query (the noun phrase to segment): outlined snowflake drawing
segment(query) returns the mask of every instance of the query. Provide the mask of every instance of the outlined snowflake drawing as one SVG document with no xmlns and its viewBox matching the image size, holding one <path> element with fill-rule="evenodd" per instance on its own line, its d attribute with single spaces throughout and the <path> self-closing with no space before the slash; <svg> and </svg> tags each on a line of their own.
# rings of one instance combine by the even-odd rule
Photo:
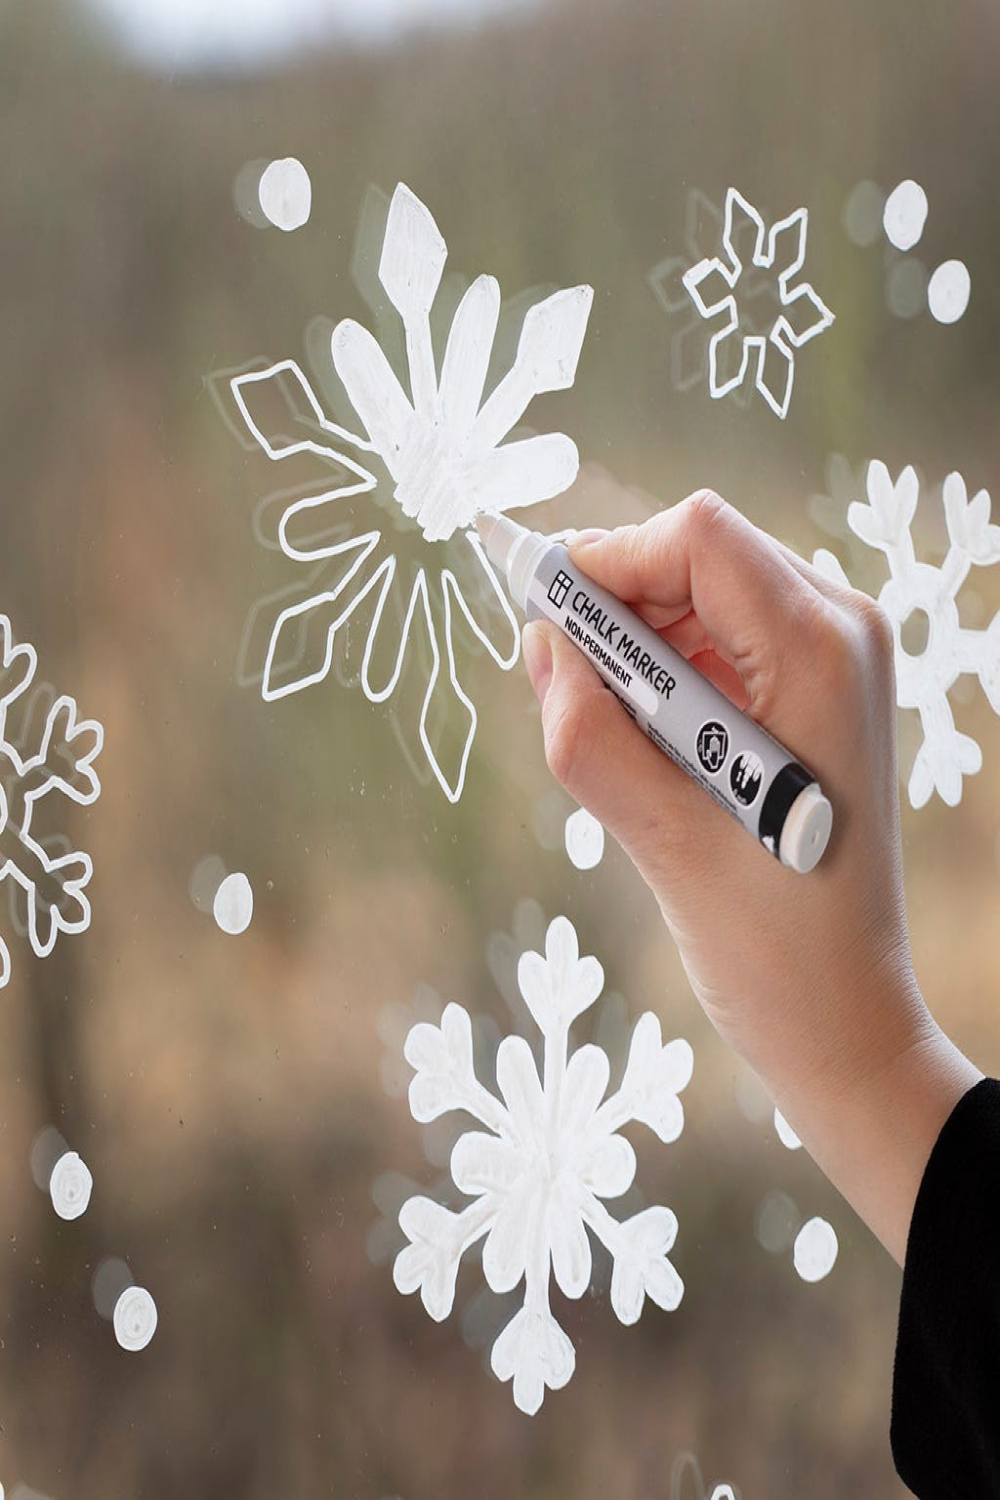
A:
<svg viewBox="0 0 1000 1500">
<path fill-rule="evenodd" d="M 924 807 L 935 790 L 948 806 L 957 806 L 962 797 L 963 777 L 977 773 L 982 767 L 982 752 L 977 740 L 957 730 L 947 694 L 962 674 L 977 676 L 994 712 L 1000 714 L 1000 610 L 985 630 L 965 628 L 959 619 L 958 596 L 973 565 L 983 567 L 1000 563 L 1000 526 L 990 523 L 991 497 L 982 489 L 970 501 L 962 475 L 953 471 L 944 481 L 942 495 L 949 545 L 941 566 L 917 560 L 911 529 L 919 498 L 919 478 L 909 465 L 894 482 L 884 462 L 872 461 L 867 472 L 868 503 L 853 501 L 848 510 L 848 524 L 861 541 L 885 554 L 891 575 L 878 593 L 878 602 L 892 622 L 898 706 L 919 712 L 923 736 L 909 777 L 908 794 L 913 808 Z M 920 653 L 912 654 L 903 646 L 902 629 L 913 614 L 926 616 L 927 641 Z M 814 554 L 814 565 L 833 580 L 851 586 L 836 556 L 824 548 Z"/>
<path fill-rule="evenodd" d="M 466 1110 L 487 1129 L 463 1133 L 451 1154 L 451 1177 L 471 1202 L 457 1213 L 424 1196 L 411 1197 L 400 1210 L 399 1223 L 409 1242 L 394 1262 L 394 1283 L 404 1295 L 420 1291 L 424 1308 L 438 1322 L 452 1310 L 459 1262 L 483 1236 L 483 1275 L 492 1293 L 505 1294 L 524 1283 L 524 1303 L 492 1344 L 491 1367 L 500 1381 L 512 1380 L 514 1404 L 529 1415 L 539 1411 L 546 1390 L 565 1387 L 575 1368 L 575 1347 L 550 1311 L 550 1274 L 566 1297 L 580 1298 L 590 1283 L 592 1255 L 588 1229 L 612 1256 L 611 1304 L 621 1323 L 637 1322 L 646 1297 L 665 1310 L 676 1309 L 684 1286 L 668 1258 L 678 1228 L 672 1210 L 657 1205 L 619 1222 L 602 1202 L 628 1191 L 636 1173 L 635 1151 L 618 1130 L 632 1120 L 648 1125 L 665 1144 L 678 1139 L 685 1121 L 679 1095 L 690 1080 L 694 1054 L 681 1038 L 663 1045 L 659 1019 L 649 1011 L 636 1024 L 621 1086 L 605 1098 L 611 1071 L 606 1053 L 591 1043 L 569 1052 L 570 1026 L 597 1001 L 605 982 L 602 967 L 594 956 L 580 957 L 576 932 L 566 917 L 556 917 L 546 932 L 545 953 L 523 952 L 519 965 L 519 987 L 544 1042 L 541 1076 L 526 1038 L 508 1035 L 498 1048 L 496 1070 L 499 1099 L 481 1084 L 475 1072 L 471 1018 L 463 1007 L 449 1003 L 438 1026 L 420 1024 L 410 1032 L 404 1053 L 416 1072 L 409 1091 L 410 1111 L 419 1122 Z"/>
<path fill-rule="evenodd" d="M 714 333 L 709 346 L 709 391 L 716 400 L 743 385 L 753 354 L 756 364 L 754 383 L 779 418 L 786 418 L 793 388 L 795 351 L 831 325 L 835 317 L 808 282 L 798 280 L 805 259 L 808 211 L 802 207 L 773 225 L 768 235 L 759 212 L 733 187 L 726 196 L 721 255 L 705 258 L 684 273 L 683 284 L 703 319 L 725 316 L 725 324 Z M 779 309 L 767 333 L 749 332 L 743 325 L 740 305 L 745 296 L 744 281 L 756 268 L 768 270 L 777 282 Z M 736 245 L 749 220 L 753 233 L 753 248 L 749 263 L 741 256 Z"/>
<path fill-rule="evenodd" d="M 478 720 L 475 705 L 460 678 L 457 653 L 463 637 L 484 647 L 502 670 L 513 668 L 519 653 L 519 625 L 472 525 L 480 511 L 529 506 L 553 498 L 571 486 L 580 467 L 577 447 L 565 433 L 548 433 L 506 441 L 535 396 L 573 385 L 594 294 L 588 285 L 558 291 L 527 309 L 513 365 L 483 399 L 502 304 L 496 279 L 483 274 L 468 287 L 455 313 L 438 369 L 431 333 L 431 314 L 443 276 L 448 249 L 430 212 L 402 183 L 389 204 L 378 278 L 404 326 L 409 391 L 403 388 L 381 346 L 365 327 L 347 318 L 335 326 L 330 343 L 333 365 L 363 430 L 355 433 L 329 419 L 297 362 L 289 359 L 232 377 L 229 385 L 243 420 L 256 443 L 272 462 L 307 453 L 338 466 L 337 484 L 288 504 L 277 528 L 281 550 L 293 561 L 330 567 L 319 588 L 281 609 L 271 633 L 261 689 L 266 700 L 284 697 L 329 676 L 338 636 L 354 620 L 365 636 L 359 678 L 367 699 L 385 703 L 398 686 L 412 636 L 422 633 L 425 658 L 416 668 L 425 679 L 418 734 L 427 762 L 449 801 L 460 798 Z M 250 406 L 268 387 L 277 392 L 292 423 L 307 435 L 269 437 Z M 453 764 L 445 765 L 428 725 L 435 699 L 438 719 L 449 715 L 463 723 Z M 303 655 L 297 644 L 306 625 L 325 633 L 325 651 L 319 663 L 288 670 Z M 405 564 L 384 523 L 386 514 L 416 552 Z M 371 496 L 372 514 L 362 521 L 353 506 Z M 381 678 L 373 663 L 376 651 L 388 660 Z M 388 484 L 379 481 L 378 465 L 387 470 Z M 350 533 L 339 534 L 338 515 Z M 297 533 L 318 523 L 310 536 Z"/>
<path fill-rule="evenodd" d="M 685 213 L 685 254 L 664 256 L 647 274 L 647 282 L 662 309 L 677 327 L 671 342 L 671 378 L 675 389 L 684 393 L 703 383 L 708 372 L 709 332 L 704 318 L 697 310 L 683 280 L 687 270 L 712 255 L 724 231 L 723 210 L 696 187 L 688 192 Z M 766 335 L 775 322 L 779 305 L 775 279 L 769 270 L 755 266 L 752 261 L 756 233 L 751 222 L 742 217 L 734 227 L 734 248 L 745 269 L 741 284 L 740 318 L 743 332 Z M 732 391 L 732 399 L 743 407 L 749 405 L 754 387 L 746 383 Z"/>
<path fill-rule="evenodd" d="M 91 908 L 85 889 L 93 874 L 89 855 L 68 848 L 62 834 L 50 839 L 35 838 L 35 813 L 54 793 L 85 806 L 95 802 L 101 791 L 94 763 L 103 745 L 103 728 L 96 720 L 79 720 L 76 701 L 67 695 L 50 698 L 33 755 L 28 753 L 23 737 L 14 737 L 9 726 L 10 707 L 32 686 L 37 668 L 37 654 L 30 644 L 15 646 L 8 616 L 0 614 L 0 880 L 16 883 L 24 897 L 24 930 L 37 957 L 46 957 L 53 949 L 60 932 L 78 933 L 90 926 Z M 10 951 L 0 936 L 0 989 L 8 983 L 11 970 Z"/>
</svg>

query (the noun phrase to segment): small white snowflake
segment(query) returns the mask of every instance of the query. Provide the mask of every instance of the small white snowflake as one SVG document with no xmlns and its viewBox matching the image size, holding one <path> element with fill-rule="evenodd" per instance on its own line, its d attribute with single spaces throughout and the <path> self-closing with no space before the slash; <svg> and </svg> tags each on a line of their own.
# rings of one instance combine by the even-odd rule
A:
<svg viewBox="0 0 1000 1500">
<path fill-rule="evenodd" d="M 919 712 L 923 736 L 909 777 L 908 796 L 914 809 L 925 805 L 935 790 L 950 807 L 961 801 L 964 776 L 977 773 L 983 764 L 979 742 L 956 729 L 947 693 L 962 674 L 977 676 L 994 712 L 1000 713 L 1000 610 L 985 630 L 971 629 L 960 624 L 957 598 L 972 566 L 989 566 L 1000 562 L 1000 526 L 990 524 L 990 496 L 982 489 L 969 501 L 966 484 L 958 472 L 948 475 L 943 484 L 943 502 L 949 542 L 948 552 L 940 567 L 917 560 L 910 528 L 919 499 L 919 480 L 913 467 L 906 467 L 894 483 L 884 462 L 873 461 L 867 471 L 868 503 L 852 502 L 847 514 L 851 530 L 871 547 L 884 552 L 891 572 L 877 598 L 893 625 L 898 705 Z M 916 611 L 925 613 L 928 630 L 926 646 L 914 655 L 903 647 L 902 628 Z M 814 556 L 814 565 L 832 579 L 850 586 L 843 568 L 831 552 L 821 548 Z"/>
<path fill-rule="evenodd" d="M 701 260 L 683 275 L 683 284 L 701 316 L 706 319 L 725 314 L 726 322 L 712 337 L 709 348 L 709 385 L 711 397 L 719 399 L 743 384 L 753 351 L 756 357 L 755 384 L 775 413 L 783 420 L 787 414 L 794 380 L 794 351 L 833 324 L 834 316 L 808 282 L 797 281 L 805 260 L 808 211 L 802 207 L 773 225 L 767 236 L 761 215 L 735 188 L 727 191 L 723 236 L 723 254 Z M 742 284 L 749 270 L 737 250 L 737 238 L 748 219 L 754 232 L 750 267 L 769 270 L 777 282 L 779 309 L 766 334 L 745 328 L 742 304 L 746 294 Z"/>
<path fill-rule="evenodd" d="M 395 1260 L 394 1283 L 404 1295 L 419 1291 L 428 1314 L 441 1322 L 452 1310 L 459 1264 L 464 1253 L 486 1235 L 482 1254 L 484 1279 L 495 1294 L 509 1293 L 524 1280 L 524 1302 L 493 1344 L 491 1366 L 499 1380 L 512 1380 L 515 1405 L 531 1415 L 542 1406 L 545 1390 L 565 1387 L 575 1369 L 575 1349 L 549 1307 L 550 1272 L 566 1297 L 580 1298 L 590 1284 L 592 1261 L 588 1228 L 614 1259 L 610 1301 L 619 1320 L 628 1325 L 638 1320 L 646 1295 L 666 1311 L 678 1307 L 684 1287 L 667 1256 L 676 1236 L 677 1220 L 669 1208 L 654 1206 L 619 1222 L 602 1202 L 628 1191 L 637 1171 L 634 1149 L 618 1132 L 629 1120 L 643 1122 L 665 1143 L 679 1137 L 685 1121 L 679 1095 L 690 1079 L 694 1057 L 687 1041 L 663 1043 L 658 1017 L 646 1012 L 636 1025 L 621 1087 L 605 1099 L 611 1070 L 606 1053 L 591 1043 L 568 1053 L 569 1027 L 599 998 L 605 977 L 596 957 L 580 957 L 576 932 L 567 918 L 558 916 L 547 929 L 544 954 L 523 952 L 517 971 L 521 993 L 544 1040 L 541 1078 L 527 1040 L 509 1035 L 500 1045 L 495 1066 L 500 1100 L 480 1083 L 475 1072 L 471 1018 L 463 1007 L 449 1003 L 438 1026 L 421 1023 L 410 1032 L 404 1053 L 416 1072 L 409 1091 L 410 1108 L 417 1121 L 430 1121 L 450 1111 L 465 1110 L 487 1128 L 462 1134 L 450 1158 L 453 1181 L 473 1201 L 456 1213 L 421 1195 L 404 1202 L 398 1220 L 410 1243 Z"/>
<path fill-rule="evenodd" d="M 460 799 L 477 724 L 477 709 L 459 674 L 458 646 L 481 645 L 503 671 L 512 669 L 519 655 L 520 628 L 472 524 L 479 512 L 528 506 L 554 498 L 573 484 L 579 470 L 579 450 L 567 434 L 552 432 L 509 439 L 536 395 L 572 387 L 594 296 L 589 285 L 559 290 L 526 310 L 514 363 L 487 394 L 487 380 L 502 304 L 496 279 L 482 274 L 467 288 L 454 315 L 439 365 L 430 326 L 447 259 L 447 246 L 429 210 L 403 183 L 397 186 L 389 207 L 378 270 L 379 282 L 403 324 L 407 369 L 406 390 L 374 335 L 351 318 L 336 324 L 329 342 L 333 365 L 363 431 L 352 431 L 330 420 L 297 362 L 288 359 L 232 377 L 231 392 L 251 438 L 272 462 L 307 454 L 336 467 L 335 484 L 287 503 L 277 531 L 281 549 L 291 560 L 316 567 L 302 595 L 281 609 L 271 631 L 261 688 L 265 700 L 283 697 L 331 675 L 337 646 L 353 625 L 364 637 L 359 679 L 369 701 L 384 703 L 396 692 L 408 657 L 425 684 L 418 732 L 427 763 L 450 802 Z M 271 430 L 258 412 L 274 396 L 302 438 Z M 447 765 L 429 724 L 446 720 L 462 725 Z M 308 629 L 321 633 L 325 648 L 318 666 L 303 657 Z M 389 510 L 407 546 L 394 545 L 384 519 Z"/>
<path fill-rule="evenodd" d="M 85 889 L 93 874 L 90 856 L 70 848 L 62 835 L 44 841 L 35 837 L 33 830 L 36 809 L 54 792 L 83 806 L 93 803 L 100 794 L 100 783 L 93 764 L 103 745 L 103 728 L 97 721 L 78 719 L 75 699 L 64 695 L 49 701 L 36 752 L 26 755 L 24 742 L 11 736 L 8 725 L 9 708 L 33 683 L 37 666 L 37 654 L 30 644 L 14 646 L 9 618 L 0 614 L 0 880 L 16 884 L 24 901 L 24 928 L 36 956 L 44 957 L 51 953 L 60 932 L 78 933 L 90 926 L 91 908 Z M 6 942 L 0 937 L 0 989 L 9 982 L 10 956 Z"/>
</svg>

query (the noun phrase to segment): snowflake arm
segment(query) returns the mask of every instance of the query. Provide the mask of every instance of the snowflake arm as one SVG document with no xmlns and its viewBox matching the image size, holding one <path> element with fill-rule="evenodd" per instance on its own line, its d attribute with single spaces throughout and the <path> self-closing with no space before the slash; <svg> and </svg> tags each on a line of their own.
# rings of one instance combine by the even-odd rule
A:
<svg viewBox="0 0 1000 1500">
<path fill-rule="evenodd" d="M 964 779 L 982 768 L 982 750 L 975 739 L 957 729 L 947 693 L 962 673 L 977 676 L 994 711 L 1000 713 L 1000 612 L 986 630 L 976 631 L 960 625 L 957 598 L 973 565 L 990 566 L 1000 562 L 1000 527 L 990 522 L 990 496 L 981 489 L 970 502 L 962 475 L 951 473 L 944 481 L 942 497 L 949 538 L 948 554 L 939 568 L 917 559 L 911 530 L 919 498 L 919 480 L 913 467 L 906 467 L 894 482 L 885 464 L 875 460 L 868 467 L 866 482 L 868 503 L 853 502 L 848 509 L 848 525 L 863 542 L 886 555 L 890 575 L 877 596 L 893 627 L 898 706 L 919 712 L 923 739 L 917 751 L 908 784 L 908 798 L 915 809 L 925 805 L 935 791 L 949 807 L 960 803 Z M 902 628 L 913 612 L 923 611 L 928 621 L 928 642 L 919 654 L 911 654 L 902 647 Z M 846 584 L 848 578 L 827 549 L 819 550 L 813 562 L 826 575 Z"/>
</svg>

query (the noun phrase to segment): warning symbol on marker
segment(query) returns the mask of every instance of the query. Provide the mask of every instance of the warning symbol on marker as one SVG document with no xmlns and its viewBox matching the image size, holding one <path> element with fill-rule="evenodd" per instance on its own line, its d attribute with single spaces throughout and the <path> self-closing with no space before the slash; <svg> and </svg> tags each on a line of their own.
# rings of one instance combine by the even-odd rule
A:
<svg viewBox="0 0 1000 1500">
<path fill-rule="evenodd" d="M 763 775 L 763 762 L 754 752 L 746 751 L 736 757 L 730 771 L 730 785 L 734 796 L 743 806 L 750 806 L 759 794 Z"/>
<path fill-rule="evenodd" d="M 725 726 L 717 721 L 707 721 L 699 731 L 696 745 L 698 757 L 704 769 L 711 774 L 718 772 L 725 763 L 729 746 L 729 735 Z"/>
</svg>

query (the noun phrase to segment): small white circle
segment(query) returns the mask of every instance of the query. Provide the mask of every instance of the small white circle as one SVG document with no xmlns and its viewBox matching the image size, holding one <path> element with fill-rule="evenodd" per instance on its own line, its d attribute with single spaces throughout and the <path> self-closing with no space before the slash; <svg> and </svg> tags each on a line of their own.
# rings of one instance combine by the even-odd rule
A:
<svg viewBox="0 0 1000 1500">
<path fill-rule="evenodd" d="M 796 1272 L 804 1281 L 812 1283 L 820 1281 L 830 1273 L 836 1261 L 839 1247 L 836 1234 L 829 1222 L 819 1217 L 813 1217 L 800 1229 L 795 1239 L 793 1250 L 793 1261 Z"/>
<path fill-rule="evenodd" d="M 927 298 L 930 311 L 936 320 L 944 324 L 952 324 L 962 317 L 968 306 L 971 289 L 971 279 L 967 268 L 961 260 L 953 259 L 940 264 L 933 273 L 927 288 Z"/>
<path fill-rule="evenodd" d="M 66 1152 L 59 1159 L 53 1169 L 49 1183 L 49 1192 L 55 1212 L 64 1220 L 71 1221 L 81 1216 L 89 1206 L 93 1185 L 92 1174 L 76 1152 Z"/>
<path fill-rule="evenodd" d="M 921 239 L 928 212 L 928 200 L 922 187 L 915 181 L 908 179 L 899 184 L 888 196 L 883 213 L 883 224 L 887 237 L 894 246 L 903 251 L 911 249 Z"/>
<path fill-rule="evenodd" d="M 567 819 L 565 827 L 565 847 L 570 860 L 578 870 L 589 870 L 597 866 L 603 857 L 605 841 L 605 833 L 602 824 L 584 808 L 580 808 Z"/>
<path fill-rule="evenodd" d="M 796 1150 L 801 1148 L 801 1141 L 779 1110 L 775 1107 L 774 1114 L 774 1125 L 780 1141 L 788 1150 Z"/>
<path fill-rule="evenodd" d="M 240 871 L 227 876 L 220 885 L 215 895 L 213 906 L 213 914 L 219 929 L 231 935 L 240 935 L 249 925 L 253 915 L 253 892 L 247 876 Z"/>
<path fill-rule="evenodd" d="M 258 197 L 262 211 L 272 224 L 283 231 L 290 232 L 304 225 L 310 216 L 312 191 L 310 178 L 302 163 L 293 157 L 271 161 L 261 176 L 258 188 Z"/>
<path fill-rule="evenodd" d="M 113 1320 L 115 1335 L 120 1346 L 128 1352 L 138 1352 L 148 1345 L 156 1330 L 158 1319 L 157 1310 L 152 1296 L 146 1289 L 136 1286 L 129 1286 L 120 1296 L 115 1306 Z"/>
</svg>

